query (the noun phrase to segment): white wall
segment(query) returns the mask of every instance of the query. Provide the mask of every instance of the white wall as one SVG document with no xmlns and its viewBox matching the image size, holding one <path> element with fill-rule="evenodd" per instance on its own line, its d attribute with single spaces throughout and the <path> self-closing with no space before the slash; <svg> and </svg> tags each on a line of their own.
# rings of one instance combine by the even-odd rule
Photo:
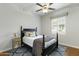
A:
<svg viewBox="0 0 79 59">
<path fill-rule="evenodd" d="M 73 47 L 78 48 L 79 48 L 79 4 L 74 4 L 70 6 L 56 11 L 52 13 L 50 13 L 44 16 L 42 16 L 42 23 L 43 27 L 42 25 L 42 30 L 44 34 L 51 34 L 51 25 L 50 24 L 51 20 L 50 22 L 51 17 L 56 16 L 57 16 L 64 13 L 64 12 L 68 12 L 69 13 L 67 17 L 66 18 L 66 34 L 64 35 L 60 35 L 59 33 L 59 44 L 61 44 Z"/>
<path fill-rule="evenodd" d="M 41 25 L 40 27 L 41 24 L 40 17 L 36 15 L 29 11 L 26 11 L 26 13 L 19 12 L 21 11 L 16 9 L 18 8 L 14 8 L 16 7 L 9 5 L 11 4 L 0 4 L 0 51 L 4 51 L 12 48 L 12 39 L 13 33 L 19 32 L 20 31 L 20 27 L 22 24 L 22 26 L 27 28 L 28 27 L 32 27 L 33 28 L 37 27 L 38 29 L 38 34 L 42 33 L 41 32 Z"/>
</svg>

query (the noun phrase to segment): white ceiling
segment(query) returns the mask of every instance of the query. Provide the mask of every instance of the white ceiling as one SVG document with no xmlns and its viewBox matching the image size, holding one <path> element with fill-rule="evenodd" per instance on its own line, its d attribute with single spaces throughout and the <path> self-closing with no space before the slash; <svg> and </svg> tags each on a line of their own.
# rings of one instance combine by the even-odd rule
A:
<svg viewBox="0 0 79 59">
<path fill-rule="evenodd" d="M 17 9 L 22 12 L 29 12 L 27 11 L 41 15 L 45 15 L 41 12 L 34 12 L 37 10 L 41 8 L 41 7 L 37 5 L 34 3 L 10 3 L 12 4 L 7 4 L 13 6 Z M 54 3 L 49 7 L 54 8 L 57 10 L 66 6 L 70 5 L 70 3 Z M 52 12 L 54 11 L 49 11 Z M 5 5 L 7 5 L 6 3 Z M 42 4 L 43 4 L 43 3 L 42 2 Z"/>
<path fill-rule="evenodd" d="M 42 7 L 38 6 L 34 3 L 20 3 L 18 4 L 13 4 L 16 5 L 19 9 L 20 10 L 21 10 L 25 12 L 29 11 L 37 14 L 43 15 L 43 13 L 41 12 L 34 12 Z M 66 6 L 70 5 L 70 3 L 55 3 L 53 4 L 49 7 L 54 8 L 57 10 Z M 54 11 L 50 11 L 48 12 L 52 12 Z"/>
</svg>

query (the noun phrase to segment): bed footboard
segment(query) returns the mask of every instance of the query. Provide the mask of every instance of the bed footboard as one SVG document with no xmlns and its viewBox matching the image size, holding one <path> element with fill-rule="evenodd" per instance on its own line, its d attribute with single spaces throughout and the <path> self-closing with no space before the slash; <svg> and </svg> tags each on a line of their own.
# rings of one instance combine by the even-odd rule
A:
<svg viewBox="0 0 79 59">
<path fill-rule="evenodd" d="M 56 42 L 48 47 L 49 48 L 45 48 L 45 35 L 43 35 L 43 45 L 42 52 L 43 50 L 42 55 L 43 56 L 48 55 L 52 52 L 57 48 L 58 48 L 58 34 L 57 32 L 56 41 Z"/>
</svg>

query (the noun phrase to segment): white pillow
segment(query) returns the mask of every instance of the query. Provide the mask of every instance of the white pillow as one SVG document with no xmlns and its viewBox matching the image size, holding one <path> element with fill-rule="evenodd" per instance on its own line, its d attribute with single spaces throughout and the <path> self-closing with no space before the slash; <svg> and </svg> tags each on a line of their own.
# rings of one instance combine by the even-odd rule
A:
<svg viewBox="0 0 79 59">
<path fill-rule="evenodd" d="M 25 36 L 29 37 L 33 37 L 36 36 L 35 33 L 36 32 L 25 32 Z"/>
</svg>

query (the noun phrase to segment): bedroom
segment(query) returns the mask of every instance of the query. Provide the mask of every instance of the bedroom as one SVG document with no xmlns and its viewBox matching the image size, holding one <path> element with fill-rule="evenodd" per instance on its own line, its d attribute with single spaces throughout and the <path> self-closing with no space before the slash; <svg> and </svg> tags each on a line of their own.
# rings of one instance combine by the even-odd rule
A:
<svg viewBox="0 0 79 59">
<path fill-rule="evenodd" d="M 79 42 L 78 37 L 79 39 L 78 33 L 79 35 L 78 30 L 79 30 L 78 26 L 79 22 L 78 24 L 79 19 L 78 21 L 79 17 L 79 11 L 78 13 L 79 8 L 79 4 L 73 3 L 75 4 L 69 3 L 57 3 L 57 4 L 55 3 L 50 6 L 51 8 L 55 8 L 55 10 L 51 11 L 50 11 L 47 13 L 43 13 L 42 11 L 38 12 L 34 12 L 42 7 L 39 6 L 35 4 L 37 3 L 0 3 L 0 51 L 3 52 L 10 50 L 12 50 L 10 54 L 11 55 L 13 56 L 14 53 L 15 56 L 19 55 L 17 56 L 22 56 L 22 55 L 26 56 L 30 56 L 32 54 L 27 51 L 27 53 L 25 53 L 26 49 L 26 47 L 23 47 L 18 49 L 18 47 L 16 50 L 16 48 L 13 50 L 12 43 L 14 42 L 12 41 L 16 36 L 20 38 L 21 33 L 20 29 L 22 25 L 22 29 L 25 28 L 30 28 L 35 29 L 37 26 L 37 35 L 50 35 L 52 34 L 51 29 L 52 31 L 51 26 L 51 20 L 57 18 L 65 16 L 66 17 L 65 22 L 63 21 L 61 22 L 64 22 L 65 28 L 65 29 L 64 33 L 59 33 L 58 31 L 58 44 L 61 45 L 67 46 L 79 49 Z M 58 52 L 60 51 L 54 51 L 56 52 L 52 52 L 52 54 L 48 56 L 64 56 L 64 51 L 60 52 L 62 51 Z M 61 50 L 62 49 L 63 51 L 63 47 L 59 46 Z M 58 28 L 58 25 L 56 25 L 56 28 Z M 17 51 L 15 52 L 17 53 L 13 52 L 14 51 Z M 16 43 L 15 45 L 17 46 Z"/>
</svg>

